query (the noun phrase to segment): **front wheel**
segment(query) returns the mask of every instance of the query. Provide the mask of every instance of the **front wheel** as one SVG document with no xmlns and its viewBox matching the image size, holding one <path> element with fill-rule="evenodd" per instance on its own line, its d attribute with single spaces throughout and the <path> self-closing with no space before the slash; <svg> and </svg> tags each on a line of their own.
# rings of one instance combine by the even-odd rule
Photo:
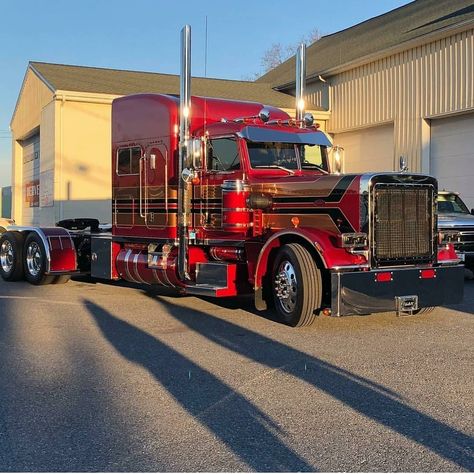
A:
<svg viewBox="0 0 474 474">
<path fill-rule="evenodd" d="M 52 283 L 55 277 L 50 275 L 46 275 L 46 265 L 47 261 L 46 252 L 44 245 L 40 238 L 36 233 L 32 232 L 28 236 L 25 241 L 24 252 L 23 258 L 25 279 L 30 283 L 36 285 L 43 285 Z"/>
<path fill-rule="evenodd" d="M 281 319 L 284 323 L 294 327 L 306 326 L 312 324 L 316 316 L 316 311 L 321 307 L 322 291 L 321 273 L 309 251 L 300 244 L 292 243 L 283 246 L 278 253 L 274 263 L 272 275 L 272 290 L 275 307 Z"/>
</svg>

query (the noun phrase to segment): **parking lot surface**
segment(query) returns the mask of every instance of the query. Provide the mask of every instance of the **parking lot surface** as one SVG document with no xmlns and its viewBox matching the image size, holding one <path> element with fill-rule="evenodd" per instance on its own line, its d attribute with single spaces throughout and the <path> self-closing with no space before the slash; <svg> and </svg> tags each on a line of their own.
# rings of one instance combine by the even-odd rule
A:
<svg viewBox="0 0 474 474">
<path fill-rule="evenodd" d="M 474 471 L 473 404 L 474 281 L 465 281 L 465 302 L 455 307 L 439 308 L 430 315 L 397 318 L 394 314 L 318 319 L 312 327 L 292 330 L 254 311 L 250 300 L 238 299 L 227 301 L 166 295 L 137 288 L 75 280 L 63 286 L 34 287 L 24 283 L 0 283 L 0 471 L 335 471 Z"/>
</svg>

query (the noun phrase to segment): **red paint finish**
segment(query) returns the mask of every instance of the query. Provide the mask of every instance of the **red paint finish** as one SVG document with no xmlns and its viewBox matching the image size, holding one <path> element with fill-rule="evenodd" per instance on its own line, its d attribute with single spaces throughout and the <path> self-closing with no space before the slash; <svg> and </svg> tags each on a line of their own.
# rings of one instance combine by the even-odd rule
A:
<svg viewBox="0 0 474 474">
<path fill-rule="evenodd" d="M 239 190 L 230 190 L 224 188 L 222 192 L 222 205 L 223 209 L 222 214 L 222 228 L 226 231 L 241 233 L 246 234 L 250 226 L 251 220 L 251 213 L 247 206 L 247 199 L 250 193 L 249 189 Z"/>
<path fill-rule="evenodd" d="M 54 273 L 58 272 L 65 273 L 77 271 L 76 251 L 72 240 L 68 231 L 62 228 L 44 228 L 38 229 L 38 233 L 43 234 L 48 245 L 48 249 L 50 254 L 50 272 Z"/>
</svg>

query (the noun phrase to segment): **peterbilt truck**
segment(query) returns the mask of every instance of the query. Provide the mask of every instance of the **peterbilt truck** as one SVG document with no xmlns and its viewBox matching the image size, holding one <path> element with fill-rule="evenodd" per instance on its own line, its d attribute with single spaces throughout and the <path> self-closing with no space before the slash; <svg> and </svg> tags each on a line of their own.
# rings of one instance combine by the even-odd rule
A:
<svg viewBox="0 0 474 474">
<path fill-rule="evenodd" d="M 25 279 L 35 285 L 65 282 L 72 275 L 89 275 L 96 278 L 170 287 L 184 294 L 228 297 L 253 293 L 257 310 L 273 308 L 283 322 L 292 326 L 309 325 L 319 314 L 338 316 L 390 311 L 413 314 L 440 305 L 460 302 L 463 295 L 463 270 L 451 243 L 439 245 L 437 227 L 437 181 L 431 176 L 409 173 L 342 174 L 340 160 L 329 161 L 328 150 L 332 144 L 304 110 L 304 47 L 298 51 L 297 71 L 296 118 L 279 109 L 258 103 L 190 96 L 190 27 L 185 27 L 182 33 L 181 95 L 141 94 L 114 99 L 112 106 L 112 224 L 107 228 L 94 219 L 81 218 L 62 220 L 52 227 L 9 226 L 0 239 L 0 275 L 7 281 Z"/>
</svg>

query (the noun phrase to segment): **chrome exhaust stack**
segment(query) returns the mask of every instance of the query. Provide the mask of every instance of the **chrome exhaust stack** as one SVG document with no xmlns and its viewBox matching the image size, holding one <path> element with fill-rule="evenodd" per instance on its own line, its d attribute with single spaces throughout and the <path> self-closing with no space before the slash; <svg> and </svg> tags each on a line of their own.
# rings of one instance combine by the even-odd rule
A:
<svg viewBox="0 0 474 474">
<path fill-rule="evenodd" d="M 301 43 L 297 50 L 296 57 L 296 119 L 302 128 L 305 112 L 305 104 L 304 97 L 306 82 L 306 45 L 303 43 Z"/>
<path fill-rule="evenodd" d="M 185 25 L 181 31 L 181 59 L 180 82 L 180 111 L 179 144 L 178 174 L 179 178 L 178 191 L 178 214 L 177 218 L 178 224 L 178 272 L 179 278 L 183 281 L 189 278 L 187 270 L 190 205 L 189 182 L 190 172 L 191 150 L 189 149 L 190 137 L 191 93 L 191 29 L 190 25 Z"/>
</svg>

